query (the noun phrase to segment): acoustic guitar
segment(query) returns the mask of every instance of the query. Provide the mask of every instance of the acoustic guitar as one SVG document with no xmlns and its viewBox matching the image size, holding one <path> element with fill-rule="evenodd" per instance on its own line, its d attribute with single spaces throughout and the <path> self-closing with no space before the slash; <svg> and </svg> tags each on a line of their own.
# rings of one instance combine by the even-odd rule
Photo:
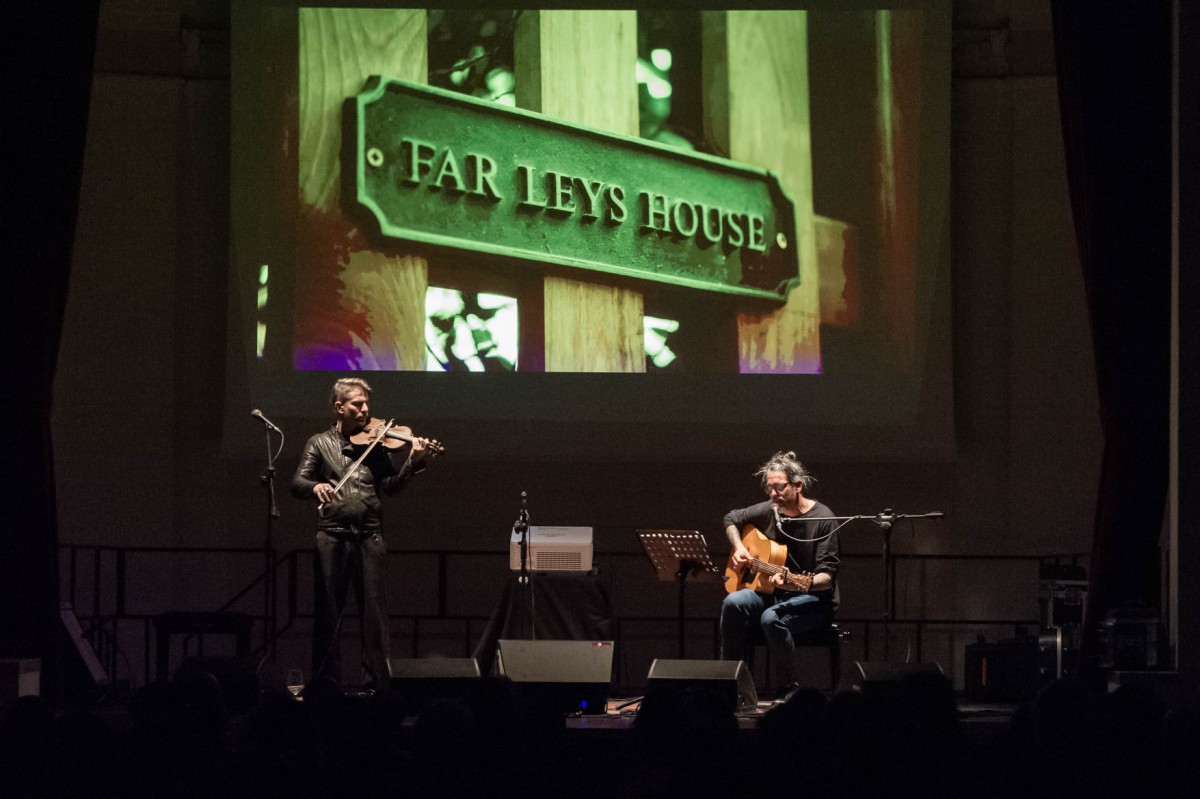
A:
<svg viewBox="0 0 1200 799">
<path fill-rule="evenodd" d="M 787 548 L 783 544 L 770 540 L 753 525 L 746 525 L 743 529 L 742 543 L 753 558 L 746 567 L 736 568 L 731 557 L 725 570 L 725 586 L 728 594 L 746 588 L 765 594 L 772 594 L 777 586 L 769 581 L 770 575 L 783 574 L 786 589 L 807 592 L 812 585 L 813 575 L 807 572 L 798 573 L 790 572 L 786 567 Z"/>
</svg>

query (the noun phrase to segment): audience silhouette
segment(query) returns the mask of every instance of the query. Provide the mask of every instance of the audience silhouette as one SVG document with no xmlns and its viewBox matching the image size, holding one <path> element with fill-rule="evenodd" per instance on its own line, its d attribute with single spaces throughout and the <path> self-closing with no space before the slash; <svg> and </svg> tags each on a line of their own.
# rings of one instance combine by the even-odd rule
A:
<svg viewBox="0 0 1200 799">
<path fill-rule="evenodd" d="M 0 722 L 0 797 L 319 797 L 345 795 L 358 798 L 424 796 L 729 797 L 749 792 L 844 797 L 1081 797 L 1170 796 L 1200 781 L 1200 719 L 1194 699 L 1168 705 L 1149 685 L 1129 685 L 1107 694 L 1066 679 L 1048 683 L 1003 726 L 964 723 L 950 681 L 940 674 L 920 674 L 862 691 L 845 691 L 828 698 L 816 689 L 798 690 L 743 731 L 725 695 L 701 687 L 645 697 L 630 730 L 571 730 L 528 704 L 518 687 L 504 677 L 484 677 L 463 700 L 432 700 L 412 719 L 398 691 L 369 696 L 347 694 L 333 681 L 314 680 L 297 700 L 282 690 L 260 692 L 252 707 L 231 713 L 229 694 L 211 672 L 193 663 L 166 681 L 154 681 L 133 694 L 123 716 L 76 708 L 58 715 L 39 697 L 21 697 Z"/>
</svg>

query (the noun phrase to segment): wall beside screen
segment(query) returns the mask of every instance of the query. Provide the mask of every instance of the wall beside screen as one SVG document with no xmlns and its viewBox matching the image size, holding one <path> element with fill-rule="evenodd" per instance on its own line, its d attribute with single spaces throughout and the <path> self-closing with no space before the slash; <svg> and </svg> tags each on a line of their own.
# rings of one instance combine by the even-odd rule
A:
<svg viewBox="0 0 1200 799">
<path fill-rule="evenodd" d="M 815 3 L 806 11 L 550 11 L 345 9 L 292 2 L 232 7 L 231 260 L 226 430 L 241 430 L 251 407 L 282 420 L 319 418 L 333 377 L 357 372 L 375 388 L 376 410 L 441 437 L 472 441 L 458 455 L 488 459 L 519 435 L 529 458 L 629 457 L 631 440 L 642 459 L 706 457 L 715 438 L 735 435 L 739 446 L 760 453 L 787 444 L 824 459 L 945 458 L 953 451 L 949 259 L 949 3 Z M 363 94 L 390 80 L 468 115 L 469 121 L 432 134 L 424 119 L 401 112 L 362 130 Z M 783 202 L 764 211 L 726 186 L 671 179 L 682 169 L 760 179 Z M 363 184 L 372 158 L 401 164 L 385 186 L 404 202 L 419 196 L 426 204 L 379 213 Z M 589 136 L 618 154 L 588 167 L 562 166 Z M 396 150 L 368 146 L 382 126 Z M 589 48 L 565 47 L 584 25 Z M 533 136 L 544 123 L 551 139 Z"/>
</svg>

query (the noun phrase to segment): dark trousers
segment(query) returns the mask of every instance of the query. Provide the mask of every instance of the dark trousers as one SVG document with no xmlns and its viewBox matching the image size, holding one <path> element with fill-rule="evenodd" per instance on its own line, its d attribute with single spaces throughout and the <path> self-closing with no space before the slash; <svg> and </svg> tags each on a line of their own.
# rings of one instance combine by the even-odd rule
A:
<svg viewBox="0 0 1200 799">
<path fill-rule="evenodd" d="M 727 595 L 723 602 L 720 622 L 721 656 L 723 660 L 737 660 L 745 657 L 747 631 L 750 624 L 759 626 L 771 653 L 772 661 L 776 663 L 780 681 L 785 685 L 795 678 L 794 653 L 795 647 L 794 636 L 828 626 L 833 621 L 829 605 L 820 601 L 817 596 L 810 594 L 793 595 L 785 599 L 776 594 L 764 595 L 747 588 Z"/>
<path fill-rule="evenodd" d="M 388 688 L 390 646 L 386 600 L 386 544 L 381 534 L 338 536 L 319 531 L 316 535 L 316 560 L 313 643 L 313 674 L 342 682 L 340 637 L 349 592 L 352 586 L 357 597 L 361 623 L 362 662 L 365 685 L 381 690 Z"/>
</svg>

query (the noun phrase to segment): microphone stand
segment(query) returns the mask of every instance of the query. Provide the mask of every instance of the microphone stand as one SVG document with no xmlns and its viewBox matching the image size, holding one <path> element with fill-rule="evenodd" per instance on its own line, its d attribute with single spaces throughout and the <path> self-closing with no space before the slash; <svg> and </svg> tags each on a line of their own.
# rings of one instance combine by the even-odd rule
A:
<svg viewBox="0 0 1200 799">
<path fill-rule="evenodd" d="M 895 558 L 892 552 L 890 540 L 894 522 L 898 520 L 922 518 L 929 519 L 943 519 L 945 514 L 941 512 L 932 512 L 921 514 L 896 514 L 889 507 L 873 519 L 881 528 L 883 545 L 882 555 L 884 572 L 884 598 L 885 608 L 883 620 L 884 636 L 884 662 L 890 660 L 890 625 L 895 619 L 896 594 L 895 589 Z"/>
<path fill-rule="evenodd" d="M 529 553 L 529 516 L 527 506 L 527 492 L 521 491 L 521 505 L 517 520 L 514 525 L 514 531 L 519 535 L 520 563 L 520 569 L 518 575 L 518 582 L 519 590 L 528 592 L 528 607 L 531 635 L 531 639 L 536 640 L 536 623 L 534 615 L 534 598 L 530 572 L 528 567 Z"/>
<path fill-rule="evenodd" d="M 520 568 L 518 581 L 523 584 L 529 582 L 528 559 L 528 534 L 529 530 L 526 491 L 521 493 L 521 506 L 517 520 L 514 524 L 514 530 L 519 536 L 520 558 Z"/>
<path fill-rule="evenodd" d="M 276 501 L 274 482 L 276 470 L 274 461 L 283 448 L 283 436 L 280 430 L 280 443 L 278 449 L 272 450 L 271 437 L 273 426 L 265 425 L 267 456 L 267 465 L 259 480 L 265 489 L 267 503 L 266 530 L 264 544 L 264 653 L 274 660 L 275 656 L 276 623 L 277 613 L 277 589 L 275 573 L 275 548 L 273 534 L 274 520 L 281 517 Z"/>
<path fill-rule="evenodd" d="M 891 550 L 890 535 L 895 521 L 908 518 L 942 519 L 946 515 L 942 512 L 932 512 L 921 514 L 896 514 L 890 508 L 875 516 L 819 517 L 788 517 L 776 514 L 780 523 L 790 521 L 839 521 L 843 522 L 834 531 L 839 530 L 851 521 L 858 519 L 865 519 L 873 521 L 878 524 L 882 532 L 883 546 L 882 552 L 884 613 L 882 618 L 884 639 L 884 662 L 890 659 L 890 644 L 889 635 L 891 622 L 895 620 L 895 561 Z"/>
<path fill-rule="evenodd" d="M 895 516 L 891 509 L 886 509 L 874 519 L 879 526 L 882 534 L 882 550 L 884 605 L 883 625 L 884 661 L 888 662 L 890 658 L 890 624 L 895 620 L 895 562 L 891 551 L 890 538 Z"/>
</svg>

